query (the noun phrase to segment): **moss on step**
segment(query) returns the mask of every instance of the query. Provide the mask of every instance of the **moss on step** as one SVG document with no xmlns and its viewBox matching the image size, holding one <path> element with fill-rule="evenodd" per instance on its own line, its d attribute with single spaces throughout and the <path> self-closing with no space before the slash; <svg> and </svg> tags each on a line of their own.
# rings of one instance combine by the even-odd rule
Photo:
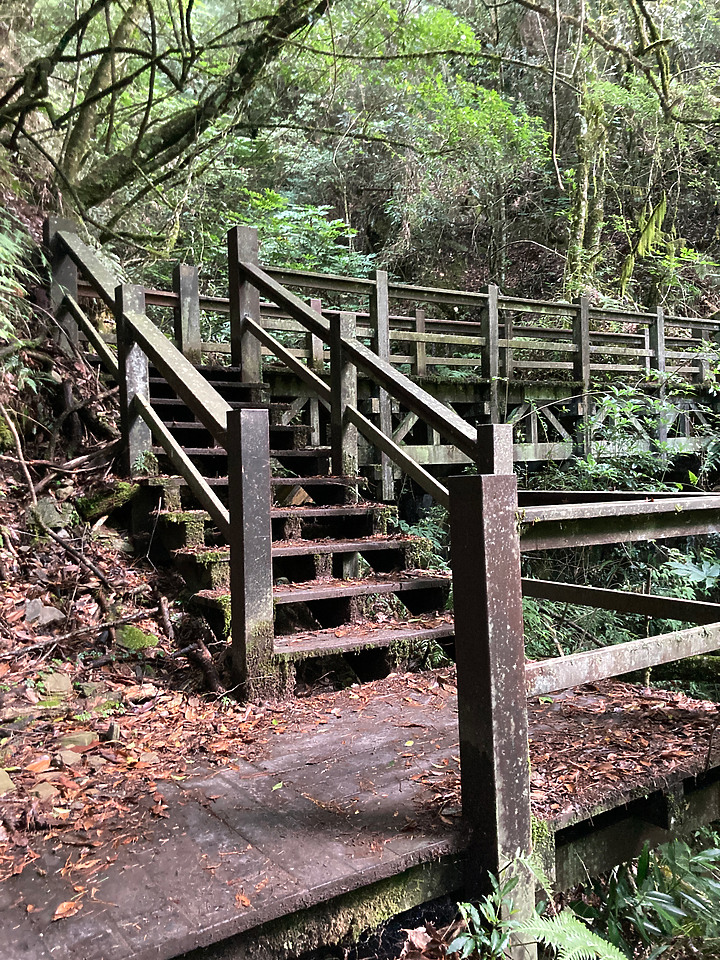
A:
<svg viewBox="0 0 720 960">
<path fill-rule="evenodd" d="M 78 499 L 76 503 L 76 509 L 81 518 L 89 523 L 107 515 L 131 502 L 138 492 L 139 485 L 125 481 L 117 481 L 113 484 L 104 487 L 93 494 Z"/>
<path fill-rule="evenodd" d="M 166 528 L 165 532 L 166 548 L 170 550 L 180 549 L 184 547 L 191 549 L 200 549 L 204 547 L 205 541 L 205 525 L 207 514 L 203 511 L 181 511 L 161 514 L 162 523 Z"/>
</svg>

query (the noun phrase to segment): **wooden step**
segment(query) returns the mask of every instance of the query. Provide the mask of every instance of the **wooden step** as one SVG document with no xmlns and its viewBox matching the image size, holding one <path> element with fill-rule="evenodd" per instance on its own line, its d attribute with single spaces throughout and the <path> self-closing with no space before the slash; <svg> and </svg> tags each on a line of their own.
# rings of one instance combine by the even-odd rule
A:
<svg viewBox="0 0 720 960">
<path fill-rule="evenodd" d="M 301 459 L 308 458 L 329 458 L 331 454 L 331 446 L 318 446 L 316 447 L 309 447 L 301 449 L 276 449 L 270 450 L 270 458 L 282 459 L 297 458 Z"/>
<path fill-rule="evenodd" d="M 274 601 L 277 605 L 347 597 L 400 593 L 431 588 L 449 589 L 452 581 L 450 573 L 442 574 L 431 571 L 416 571 L 411 573 L 405 571 L 401 574 L 375 575 L 358 580 L 344 580 L 336 578 L 328 578 L 300 583 L 274 586 L 273 591 Z"/>
<path fill-rule="evenodd" d="M 376 535 L 371 537 L 355 539 L 298 540 L 274 543 L 272 547 L 272 558 L 279 557 L 331 554 L 362 553 L 383 550 L 403 550 L 416 541 L 412 537 L 403 535 L 389 536 Z"/>
<path fill-rule="evenodd" d="M 271 511 L 271 518 L 285 518 L 290 519 L 295 517 L 310 518 L 332 518 L 344 516 L 370 516 L 387 509 L 386 505 L 374 503 L 366 504 L 335 504 L 320 506 L 306 506 L 302 505 L 286 507 L 272 506 Z"/>
<path fill-rule="evenodd" d="M 348 653 L 371 648 L 387 648 L 395 644 L 426 640 L 440 640 L 452 637 L 454 633 L 452 614 L 439 614 L 435 616 L 418 617 L 409 622 L 392 627 L 368 623 L 350 624 L 340 627 L 305 632 L 276 638 L 274 642 L 274 653 L 286 659 L 304 659 L 310 657 Z"/>
</svg>

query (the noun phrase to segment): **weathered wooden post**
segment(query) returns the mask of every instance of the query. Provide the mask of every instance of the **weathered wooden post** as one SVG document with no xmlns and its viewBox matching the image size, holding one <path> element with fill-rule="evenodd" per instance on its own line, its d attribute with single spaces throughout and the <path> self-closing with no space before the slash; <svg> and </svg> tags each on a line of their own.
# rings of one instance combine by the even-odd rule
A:
<svg viewBox="0 0 720 960">
<path fill-rule="evenodd" d="M 528 735 L 519 537 L 517 526 L 517 482 L 506 466 L 512 463 L 512 426 L 506 424 L 479 427 L 479 449 L 486 451 L 482 466 L 489 473 L 450 477 L 450 515 L 461 772 L 462 812 L 472 834 L 466 860 L 466 895 L 476 898 L 489 891 L 488 871 L 503 877 L 513 874 L 520 880 L 512 895 L 517 918 L 529 917 L 534 907 L 534 880 L 527 870 L 516 863 L 518 854 L 531 854 L 531 826 Z M 528 960 L 536 955 L 535 946 L 514 943 L 511 956 Z"/>
<path fill-rule="evenodd" d="M 245 226 L 236 226 L 227 232 L 229 284 L 231 359 L 232 366 L 241 368 L 241 376 L 244 383 L 262 383 L 262 348 L 257 339 L 245 330 L 245 316 L 260 324 L 260 302 L 258 289 L 245 280 L 239 266 L 240 262 L 258 263 L 259 249 L 257 229 Z"/>
<path fill-rule="evenodd" d="M 358 475 L 358 432 L 356 427 L 349 422 L 346 413 L 347 406 L 357 407 L 357 368 L 345 356 L 342 347 L 342 338 L 354 338 L 356 331 L 356 314 L 342 311 L 340 314 L 330 318 L 331 358 L 331 410 L 330 414 L 331 440 L 331 463 L 332 473 L 337 476 L 344 475 L 354 477 Z M 347 578 L 358 577 L 359 568 L 359 553 L 342 555 L 342 577 Z M 357 486 L 347 488 L 347 497 L 357 500 Z"/>
<path fill-rule="evenodd" d="M 307 332 L 307 346 L 309 354 L 308 364 L 313 371 L 320 374 L 324 373 L 324 345 L 322 340 L 313 333 Z M 319 446 L 322 442 L 321 438 L 320 425 L 319 402 L 317 397 L 313 396 L 309 398 L 309 406 L 311 437 L 311 444 Z M 310 307 L 318 313 L 322 313 L 322 304 L 320 299 L 310 299 Z"/>
<path fill-rule="evenodd" d="M 707 357 L 700 352 L 695 362 L 695 373 L 693 377 L 693 381 L 698 384 L 703 384 L 708 379 L 709 373 L 709 365 Z M 697 345 L 698 340 L 701 343 L 708 338 L 706 330 L 700 326 L 691 326 L 691 336 Z"/>
<path fill-rule="evenodd" d="M 370 299 L 370 321 L 373 332 L 373 346 L 379 358 L 389 362 L 390 354 L 390 322 L 388 276 L 385 270 L 376 270 L 374 287 Z M 393 465 L 387 455 L 381 452 L 380 461 L 381 499 L 385 502 L 395 502 Z M 390 395 L 381 386 L 378 390 L 379 413 L 378 418 L 378 426 L 385 436 L 392 437 L 392 413 Z"/>
<path fill-rule="evenodd" d="M 145 298 L 144 287 L 130 284 L 120 284 L 115 291 L 115 313 L 119 378 L 119 392 L 121 429 L 124 446 L 123 465 L 127 476 L 140 471 L 147 466 L 144 462 L 145 455 L 151 451 L 152 443 L 151 431 L 143 419 L 135 412 L 133 401 L 137 394 L 149 401 L 149 381 L 148 358 L 140 346 L 136 343 L 131 326 L 125 318 L 125 314 L 145 315 Z"/>
<path fill-rule="evenodd" d="M 573 315 L 573 343 L 575 350 L 573 357 L 573 378 L 579 385 L 580 398 L 577 403 L 576 445 L 581 455 L 586 455 L 590 452 L 591 442 L 590 418 L 591 414 L 591 406 L 590 387 L 591 379 L 590 356 L 590 305 L 588 296 L 580 296 L 577 301 L 577 307 Z"/>
<path fill-rule="evenodd" d="M 511 343 L 514 333 L 514 325 L 513 316 L 510 311 L 506 311 L 504 323 L 504 336 L 506 343 L 505 348 L 501 355 L 500 362 L 500 372 L 503 379 L 508 382 L 513 378 L 513 350 Z"/>
<path fill-rule="evenodd" d="M 481 356 L 481 370 L 483 378 L 488 380 L 489 416 L 491 423 L 498 423 L 500 419 L 499 402 L 499 323 L 498 300 L 498 286 L 490 283 L 487 290 L 487 303 L 481 314 L 481 334 L 485 341 L 485 346 Z"/>
<path fill-rule="evenodd" d="M 69 293 L 77 302 L 78 296 L 78 278 L 77 267 L 68 254 L 64 251 L 57 235 L 58 231 L 77 233 L 77 226 L 72 220 L 51 216 L 46 219 L 43 226 L 44 240 L 50 267 L 50 308 L 59 325 L 57 339 L 62 350 L 67 353 L 73 353 L 72 347 L 78 344 L 78 325 L 71 315 L 62 306 L 65 295 Z"/>
<path fill-rule="evenodd" d="M 199 279 L 198 267 L 186 264 L 177 264 L 174 269 L 172 278 L 173 290 L 178 296 L 178 304 L 174 310 L 174 334 L 178 348 L 192 363 L 199 364 L 202 358 L 202 346 L 200 326 Z"/>
<path fill-rule="evenodd" d="M 651 368 L 655 373 L 657 380 L 657 396 L 659 403 L 659 412 L 656 427 L 656 439 L 660 445 L 666 444 L 668 437 L 667 411 L 665 403 L 666 397 L 666 357 L 665 334 L 665 320 L 663 307 L 658 306 L 654 317 L 649 329 L 651 355 Z"/>
<path fill-rule="evenodd" d="M 286 694 L 290 675 L 286 667 L 277 662 L 273 654 L 272 538 L 270 513 L 271 501 L 269 438 L 269 417 L 267 409 L 243 409 L 230 411 L 227 416 L 229 501 L 230 513 L 230 576 L 231 590 L 232 670 L 239 694 L 243 699 L 272 698 Z"/>
<path fill-rule="evenodd" d="M 415 343 L 415 354 L 413 364 L 413 372 L 416 377 L 425 377 L 427 374 L 427 345 L 425 341 L 417 340 Z M 422 309 L 416 309 L 415 314 L 415 333 L 424 335 L 426 332 L 426 312 Z"/>
<path fill-rule="evenodd" d="M 342 338 L 355 338 L 356 318 L 354 313 L 341 312 L 338 316 L 330 317 L 331 353 L 331 441 L 332 471 L 334 475 L 358 476 L 358 429 L 348 421 L 345 411 L 348 405 L 357 406 L 357 368 L 345 358 L 342 346 Z"/>
</svg>

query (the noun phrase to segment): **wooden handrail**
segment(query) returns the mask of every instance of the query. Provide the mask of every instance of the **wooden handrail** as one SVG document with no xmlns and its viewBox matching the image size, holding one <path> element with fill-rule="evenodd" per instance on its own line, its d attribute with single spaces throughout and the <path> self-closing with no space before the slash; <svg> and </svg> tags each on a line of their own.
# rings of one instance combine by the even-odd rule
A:
<svg viewBox="0 0 720 960">
<path fill-rule="evenodd" d="M 229 513 L 161 420 L 148 401 L 140 395 L 134 395 L 133 405 L 146 424 L 157 441 L 163 448 L 173 466 L 186 481 L 189 487 L 201 505 L 211 516 L 225 537 L 229 539 Z M 72 296 L 66 294 L 63 304 L 94 347 L 106 368 L 113 376 L 118 377 L 119 373 L 118 362 L 98 332 Z"/>
<path fill-rule="evenodd" d="M 194 413 L 221 446 L 225 446 L 227 429 L 227 412 L 232 408 L 195 368 L 191 362 L 183 356 L 154 324 L 144 316 L 133 312 L 126 312 L 123 318 L 130 326 L 139 345 L 180 397 Z M 114 310 L 117 280 L 90 249 L 73 233 L 59 230 L 57 236 L 80 271 L 88 279 L 107 306 Z"/>
<path fill-rule="evenodd" d="M 448 490 L 389 437 L 384 434 L 369 420 L 354 407 L 348 405 L 346 412 L 348 419 L 370 443 L 389 456 L 394 463 L 440 503 L 447 506 L 449 502 Z M 246 327 L 260 342 L 274 353 L 291 370 L 315 392 L 324 405 L 329 406 L 331 399 L 331 388 L 305 364 L 295 356 L 261 326 L 249 318 L 244 318 Z"/>
<path fill-rule="evenodd" d="M 428 423 L 474 461 L 478 459 L 477 430 L 446 406 L 433 398 L 409 378 L 395 370 L 391 363 L 380 358 L 356 339 L 342 337 L 342 348 L 347 357 L 361 370 L 370 376 L 401 403 Z M 240 261 L 239 267 L 245 279 L 267 297 L 285 309 L 295 319 L 301 322 L 308 330 L 327 344 L 331 344 L 330 326 L 321 314 L 312 309 L 256 265 L 245 261 Z"/>
</svg>

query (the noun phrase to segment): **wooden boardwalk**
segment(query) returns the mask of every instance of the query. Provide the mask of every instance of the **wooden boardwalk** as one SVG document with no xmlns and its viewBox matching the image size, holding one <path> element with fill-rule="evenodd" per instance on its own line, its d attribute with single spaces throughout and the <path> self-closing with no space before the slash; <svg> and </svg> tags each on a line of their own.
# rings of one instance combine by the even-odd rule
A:
<svg viewBox="0 0 720 960">
<path fill-rule="evenodd" d="M 369 923 L 444 893 L 461 894 L 464 835 L 457 809 L 457 712 L 453 677 L 443 674 L 404 675 L 289 705 L 261 747 L 223 767 L 196 769 L 188 779 L 159 785 L 167 809 L 131 843 L 120 841 L 109 857 L 107 847 L 90 855 L 109 861 L 87 881 L 82 911 L 53 923 L 59 904 L 72 901 L 83 875 L 70 868 L 80 853 L 49 839 L 36 849 L 41 856 L 18 875 L 0 885 L 2 960 L 164 960 L 216 943 L 202 958 L 294 955 L 319 943 L 339 940 Z M 656 842 L 718 815 L 720 743 L 713 744 L 717 707 L 685 698 L 609 682 L 530 702 L 533 806 L 548 825 L 544 853 L 554 852 L 561 884 L 577 879 L 580 856 L 594 867 L 633 854 L 646 839 Z"/>
</svg>

